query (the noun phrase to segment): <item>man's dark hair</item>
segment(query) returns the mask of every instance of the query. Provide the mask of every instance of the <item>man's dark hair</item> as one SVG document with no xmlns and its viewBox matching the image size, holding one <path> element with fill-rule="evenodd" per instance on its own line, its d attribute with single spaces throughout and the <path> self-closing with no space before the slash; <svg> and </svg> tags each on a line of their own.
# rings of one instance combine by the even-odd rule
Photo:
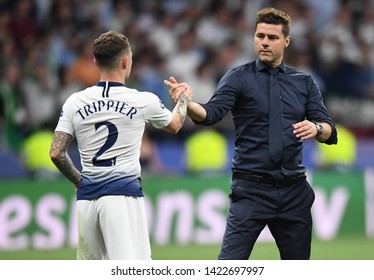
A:
<svg viewBox="0 0 374 280">
<path fill-rule="evenodd" d="M 265 8 L 257 12 L 256 19 L 256 28 L 259 23 L 273 24 L 277 25 L 281 24 L 282 26 L 282 32 L 285 37 L 289 36 L 291 24 L 291 19 L 289 15 L 282 11 L 274 8 Z"/>
</svg>

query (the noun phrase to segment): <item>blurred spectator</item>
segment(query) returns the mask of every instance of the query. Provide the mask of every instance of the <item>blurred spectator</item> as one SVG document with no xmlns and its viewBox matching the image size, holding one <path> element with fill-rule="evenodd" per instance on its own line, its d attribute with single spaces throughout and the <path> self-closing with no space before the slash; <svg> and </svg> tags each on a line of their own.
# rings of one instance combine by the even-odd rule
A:
<svg viewBox="0 0 374 280">
<path fill-rule="evenodd" d="M 142 168 L 142 176 L 146 177 L 153 176 L 160 176 L 165 175 L 172 174 L 161 162 L 156 143 L 150 138 L 148 131 L 148 126 L 146 126 L 145 131 L 143 135 L 141 148 L 140 155 L 140 161 Z"/>
<path fill-rule="evenodd" d="M 293 54 L 289 56 L 287 55 L 286 54 L 286 59 L 289 65 L 293 67 L 297 68 L 301 71 L 308 73 L 313 76 L 313 78 L 317 84 L 320 89 L 322 93 L 325 93 L 326 87 L 325 82 L 317 72 L 312 67 L 312 59 L 313 59 L 311 51 L 303 49 L 292 49 L 292 52 L 287 52 Z"/>
<path fill-rule="evenodd" d="M 13 7 L 12 12 L 8 26 L 9 31 L 11 35 L 15 41 L 15 46 L 19 52 L 22 52 L 23 48 L 27 48 L 34 42 L 36 35 L 38 31 L 38 26 L 34 16 L 36 11 L 32 0 L 20 0 L 16 1 L 13 1 Z"/>
<path fill-rule="evenodd" d="M 310 43 L 308 39 L 309 34 L 313 33 L 313 18 L 311 9 L 307 5 L 304 0 L 290 0 L 286 1 L 272 1 L 274 6 L 281 10 L 287 11 L 287 13 L 291 16 L 292 20 L 291 39 L 292 37 L 292 48 L 301 51 L 306 50 L 310 47 Z"/>
<path fill-rule="evenodd" d="M 130 21 L 134 20 L 134 12 L 131 5 L 130 5 L 129 1 L 115 0 L 113 2 L 113 3 L 111 16 L 108 18 L 107 27 L 110 30 L 121 32 L 126 25 L 129 24 Z"/>
<path fill-rule="evenodd" d="M 73 93 L 82 90 L 81 84 L 79 82 L 75 81 L 69 81 L 68 76 L 67 71 L 68 73 L 67 67 L 62 66 L 58 69 L 57 73 L 57 77 L 58 83 L 55 95 L 58 112 L 60 112 L 63 104 L 64 104 L 67 98 Z"/>
<path fill-rule="evenodd" d="M 216 69 L 215 67 L 216 75 L 216 85 L 222 77 L 227 71 L 229 69 L 242 64 L 248 62 L 248 58 L 242 56 L 243 53 L 242 46 L 239 41 L 234 38 L 228 38 L 224 43 L 220 51 L 217 51 L 215 56 L 216 64 Z M 246 46 L 246 48 L 250 48 L 252 46 Z"/>
<path fill-rule="evenodd" d="M 162 8 L 168 13 L 181 14 L 187 10 L 192 4 L 196 4 L 194 0 L 162 0 Z"/>
<path fill-rule="evenodd" d="M 10 59 L 12 57 L 14 58 L 16 51 L 15 41 L 9 32 L 9 28 L 8 28 L 11 15 L 7 13 L 1 13 L 0 11 L 0 34 L 1 50 L 1 54 L 2 58 L 6 58 Z M 11 54 L 11 57 L 7 57 L 5 54 Z"/>
<path fill-rule="evenodd" d="M 21 148 L 22 142 L 27 129 L 26 128 L 26 111 L 24 105 L 23 94 L 20 86 L 22 79 L 19 65 L 17 61 L 10 61 L 2 70 L 2 77 L 0 81 L 0 97 L 2 105 L 0 120 L 1 118 L 0 125 L 4 125 L 0 129 L 4 133 L 5 143 L 10 149 L 17 151 Z"/>
<path fill-rule="evenodd" d="M 358 36 L 369 46 L 374 46 L 374 1 L 365 1 L 368 2 L 362 12 L 362 18 L 360 22 L 357 27 Z M 374 50 L 372 50 L 371 64 L 374 65 Z"/>
<path fill-rule="evenodd" d="M 216 87 L 216 83 L 214 74 L 215 72 L 214 65 L 210 60 L 205 60 L 200 63 L 188 82 L 194 94 L 194 101 L 202 103 L 209 101 Z"/>
<path fill-rule="evenodd" d="M 171 14 L 163 14 L 160 19 L 160 24 L 152 26 L 150 33 L 150 37 L 154 42 L 157 48 L 158 53 L 164 58 L 173 55 L 177 49 L 177 38 L 176 34 L 173 29 L 174 29 L 176 22 L 177 24 L 178 19 L 175 15 Z"/>
<path fill-rule="evenodd" d="M 42 25 L 48 20 L 49 14 L 51 7 L 53 1 L 49 0 L 34 0 L 35 10 L 37 11 L 36 15 L 38 27 Z"/>
<path fill-rule="evenodd" d="M 370 97 L 370 93 L 374 86 L 373 65 L 370 58 L 371 54 L 371 49 L 359 36 L 357 25 L 362 12 L 358 12 L 357 8 L 352 1 L 344 1 L 333 19 L 323 28 L 323 32 L 320 41 L 320 45 L 318 54 L 320 58 L 320 69 L 321 77 L 325 80 L 326 89 L 324 93 L 325 97 L 325 102 L 331 113 L 333 118 L 340 120 L 342 124 L 349 126 L 364 127 L 370 128 L 374 122 L 374 99 Z"/>
<path fill-rule="evenodd" d="M 332 18 L 335 18 L 335 15 L 339 12 L 341 0 L 324 0 L 322 6 L 320 0 L 307 0 L 305 1 L 310 8 L 312 15 L 313 25 L 315 29 L 316 32 L 320 32 L 327 24 L 329 24 Z"/>
<path fill-rule="evenodd" d="M 374 101 L 374 62 L 372 65 L 369 61 L 374 60 L 374 51 L 372 47 L 368 44 L 366 42 L 362 41 L 360 44 L 360 49 L 362 53 L 363 61 L 364 61 L 360 66 L 358 70 L 358 79 L 360 83 L 360 84 L 357 85 L 359 91 L 363 93 L 362 94 L 365 99 L 368 98 Z M 374 47 L 374 43 L 372 46 Z"/>
<path fill-rule="evenodd" d="M 22 81 L 21 86 L 24 93 L 25 106 L 26 108 L 28 121 L 30 128 L 38 129 L 47 124 L 48 123 L 52 129 L 54 127 L 59 115 L 58 102 L 58 98 L 55 94 L 55 86 L 48 74 L 49 74 L 47 67 L 43 64 L 37 64 L 34 69 L 35 73 L 35 77 L 27 77 Z"/>
<path fill-rule="evenodd" d="M 27 115 L 27 120 L 30 130 L 37 130 L 48 123 L 50 124 L 51 128 L 55 126 L 54 124 L 57 120 L 59 114 L 58 105 L 58 99 L 55 94 L 58 83 L 56 72 L 53 63 L 50 58 L 49 47 L 49 35 L 41 33 L 43 34 L 38 34 L 38 40 L 29 47 L 24 53 L 24 58 L 22 71 L 23 75 L 20 85 L 22 89 L 24 102 Z"/>
<path fill-rule="evenodd" d="M 151 63 L 145 64 L 141 72 L 140 78 L 140 82 L 142 85 L 142 90 L 152 92 L 156 94 L 164 104 L 167 108 L 172 109 L 173 105 L 171 100 L 168 94 L 168 88 L 164 85 L 163 80 L 168 79 L 169 75 L 167 74 L 166 69 L 165 60 L 160 57 L 154 57 Z"/>
<path fill-rule="evenodd" d="M 49 25 L 48 31 L 50 36 L 50 46 L 49 46 L 51 54 L 55 62 L 55 69 L 62 67 L 68 67 L 75 61 L 77 57 L 78 47 L 80 44 L 80 39 L 76 30 L 74 18 L 73 8 L 68 1 L 63 1 L 59 0 L 57 1 L 53 1 L 48 19 Z"/>
<path fill-rule="evenodd" d="M 218 48 L 222 47 L 225 41 L 229 39 L 234 30 L 233 29 L 233 20 L 230 12 L 226 7 L 223 1 L 211 1 L 211 13 L 203 17 L 197 25 L 197 32 L 198 38 L 202 45 Z"/>
<path fill-rule="evenodd" d="M 240 53 L 239 55 L 240 59 L 236 59 L 236 63 L 245 60 L 246 62 L 251 60 L 255 58 L 255 53 L 253 47 L 253 37 L 254 39 L 253 33 L 255 29 L 251 24 L 253 23 L 250 18 L 246 18 L 245 12 L 241 9 L 234 11 L 233 16 L 235 20 L 233 21 L 234 27 L 234 32 L 231 36 L 229 40 L 234 41 L 238 44 L 240 44 L 239 49 Z M 245 3 L 249 3 L 252 1 L 241 1 Z"/>
<path fill-rule="evenodd" d="M 180 35 L 178 43 L 178 47 L 176 53 L 172 59 L 168 60 L 167 66 L 169 72 L 180 80 L 187 81 L 193 74 L 199 64 L 203 58 L 203 53 L 201 45 L 198 44 L 197 38 L 197 34 L 195 28 L 191 28 L 184 33 Z"/>
<path fill-rule="evenodd" d="M 87 42 L 82 42 L 80 47 L 78 56 L 76 60 L 72 64 L 68 71 L 68 82 L 78 82 L 81 84 L 82 88 L 92 86 L 96 84 L 100 79 L 99 75 L 99 71 L 93 59 L 92 49 L 92 45 L 90 40 L 85 41 Z"/>
</svg>

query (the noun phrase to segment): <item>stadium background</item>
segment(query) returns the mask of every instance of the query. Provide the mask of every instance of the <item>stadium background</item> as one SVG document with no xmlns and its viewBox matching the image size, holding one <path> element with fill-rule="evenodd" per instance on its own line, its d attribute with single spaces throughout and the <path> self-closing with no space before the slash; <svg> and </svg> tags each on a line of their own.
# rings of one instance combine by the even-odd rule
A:
<svg viewBox="0 0 374 280">
<path fill-rule="evenodd" d="M 132 76 L 126 85 L 157 93 L 167 107 L 172 108 L 163 81 L 171 75 L 190 83 L 197 101 L 207 101 L 218 80 L 227 69 L 254 58 L 252 45 L 253 27 L 256 11 L 265 6 L 273 6 L 284 10 L 292 16 L 292 42 L 286 56 L 286 64 L 300 68 L 312 74 L 322 91 L 326 105 L 339 125 L 339 145 L 326 150 L 313 141 L 305 142 L 304 162 L 310 171 L 309 176 L 317 194 L 313 212 L 315 221 L 312 259 L 374 259 L 374 181 L 373 177 L 374 155 L 374 0 L 333 0 L 321 2 L 316 0 L 270 1 L 248 0 L 215 1 L 211 0 L 113 1 L 98 1 L 73 0 L 67 1 L 28 0 L 0 1 L 0 200 L 0 259 L 73 259 L 75 249 L 73 187 L 56 172 L 49 159 L 48 152 L 52 134 L 63 102 L 72 92 L 93 84 L 97 81 L 97 70 L 93 64 L 90 51 L 92 39 L 104 30 L 113 29 L 126 33 L 132 43 L 134 58 Z M 142 158 L 144 190 L 146 194 L 154 259 L 216 259 L 223 228 L 229 184 L 233 137 L 233 128 L 229 117 L 218 124 L 208 128 L 196 127 L 190 122 L 186 123 L 180 134 L 173 136 L 149 127 L 143 142 Z M 253 258 L 266 259 L 279 259 L 274 243 L 265 232 L 255 250 Z M 76 146 L 72 145 L 70 153 L 75 163 L 80 166 Z"/>
</svg>

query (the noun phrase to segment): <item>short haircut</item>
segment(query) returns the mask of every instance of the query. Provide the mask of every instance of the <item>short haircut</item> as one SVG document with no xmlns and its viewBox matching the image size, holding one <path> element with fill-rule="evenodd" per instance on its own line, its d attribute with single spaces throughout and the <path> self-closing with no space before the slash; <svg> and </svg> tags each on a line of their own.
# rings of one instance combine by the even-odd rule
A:
<svg viewBox="0 0 374 280">
<path fill-rule="evenodd" d="M 290 32 L 291 24 L 291 19 L 289 15 L 282 11 L 274 8 L 269 8 L 269 7 L 261 10 L 257 12 L 256 17 L 256 23 L 255 28 L 260 23 L 273 24 L 278 25 L 282 25 L 282 32 L 285 37 L 289 36 Z"/>
<path fill-rule="evenodd" d="M 119 62 L 119 58 L 123 55 L 127 53 L 131 50 L 131 47 L 127 37 L 119 32 L 113 31 L 109 31 L 102 34 L 96 39 L 94 40 L 93 47 L 93 54 L 95 58 L 97 66 L 100 68 L 109 69 L 113 69 L 117 67 Z"/>
</svg>

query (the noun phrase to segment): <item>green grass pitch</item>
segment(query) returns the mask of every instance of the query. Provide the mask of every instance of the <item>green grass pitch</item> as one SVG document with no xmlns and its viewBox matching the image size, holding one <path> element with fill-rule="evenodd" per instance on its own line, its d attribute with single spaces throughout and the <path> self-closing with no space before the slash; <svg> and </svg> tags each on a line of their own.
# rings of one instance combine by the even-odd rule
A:
<svg viewBox="0 0 374 280">
<path fill-rule="evenodd" d="M 340 237 L 332 241 L 313 241 L 311 260 L 374 260 L 374 240 L 363 237 Z M 219 253 L 220 245 L 174 245 L 158 246 L 152 245 L 153 259 L 156 260 L 216 260 Z M 48 250 L 44 251 L 36 250 L 32 250 L 13 252 L 8 252 L 0 251 L 0 260 L 75 260 L 75 249 L 62 249 L 60 250 Z M 274 243 L 257 243 L 250 259 L 257 260 L 279 260 L 279 253 Z"/>
</svg>

